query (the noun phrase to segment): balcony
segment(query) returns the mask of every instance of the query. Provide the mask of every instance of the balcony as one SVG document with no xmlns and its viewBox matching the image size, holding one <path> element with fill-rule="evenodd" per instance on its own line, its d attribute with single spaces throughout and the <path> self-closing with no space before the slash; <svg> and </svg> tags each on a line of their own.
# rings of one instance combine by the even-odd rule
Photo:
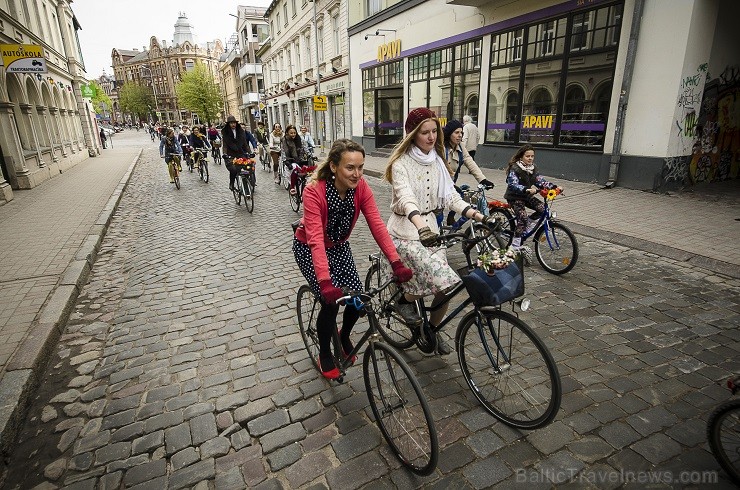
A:
<svg viewBox="0 0 740 490">
<path fill-rule="evenodd" d="M 249 63 L 243 64 L 239 71 L 240 79 L 244 79 L 250 75 L 262 75 L 262 64 Z"/>
<path fill-rule="evenodd" d="M 260 99 L 259 97 L 259 93 L 249 92 L 251 93 L 247 93 L 242 96 L 242 103 L 245 105 L 254 104 L 258 103 Z"/>
</svg>

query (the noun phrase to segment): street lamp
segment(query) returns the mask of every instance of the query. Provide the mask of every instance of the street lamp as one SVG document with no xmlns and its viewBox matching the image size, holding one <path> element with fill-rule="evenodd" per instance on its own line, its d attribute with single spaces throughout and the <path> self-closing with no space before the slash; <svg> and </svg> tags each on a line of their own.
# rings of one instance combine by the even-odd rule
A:
<svg viewBox="0 0 740 490">
<path fill-rule="evenodd" d="M 148 66 L 142 65 L 140 67 L 141 70 L 146 69 L 149 73 L 149 78 L 150 78 L 154 96 L 155 106 L 155 114 L 159 112 L 158 109 L 158 104 L 155 83 L 151 69 Z M 142 78 L 145 76 L 141 74 Z M 158 114 L 157 117 L 159 117 Z"/>
<path fill-rule="evenodd" d="M 317 25 L 317 4 L 318 0 L 307 0 L 313 3 L 313 17 L 314 35 L 316 59 L 316 82 L 315 95 L 321 95 L 320 83 L 321 77 L 320 71 L 319 52 L 318 26 Z M 325 140 L 325 135 L 326 133 L 324 111 L 314 111 L 314 113 L 321 112 L 321 146 L 323 147 Z"/>
</svg>

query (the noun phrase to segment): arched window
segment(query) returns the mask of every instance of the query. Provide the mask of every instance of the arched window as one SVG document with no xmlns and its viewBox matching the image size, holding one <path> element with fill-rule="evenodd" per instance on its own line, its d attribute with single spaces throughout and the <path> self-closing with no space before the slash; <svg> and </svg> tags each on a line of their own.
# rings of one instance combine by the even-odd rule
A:
<svg viewBox="0 0 740 490">
<path fill-rule="evenodd" d="M 468 100 L 465 107 L 464 114 L 470 116 L 472 119 L 474 124 L 477 124 L 478 115 L 479 107 L 479 99 L 477 95 L 472 95 Z"/>
<path fill-rule="evenodd" d="M 563 114 L 563 121 L 575 121 L 584 119 L 585 99 L 585 94 L 583 89 L 578 85 L 572 85 L 566 88 L 564 103 Z"/>
<path fill-rule="evenodd" d="M 549 91 L 544 88 L 538 88 L 530 95 L 531 114 L 550 114 L 552 112 L 552 97 Z"/>
</svg>

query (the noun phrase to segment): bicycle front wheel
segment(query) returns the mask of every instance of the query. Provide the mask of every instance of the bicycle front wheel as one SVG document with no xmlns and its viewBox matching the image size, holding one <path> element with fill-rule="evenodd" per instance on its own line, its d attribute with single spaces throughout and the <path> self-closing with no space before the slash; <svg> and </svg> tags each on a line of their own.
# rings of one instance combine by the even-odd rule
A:
<svg viewBox="0 0 740 490">
<path fill-rule="evenodd" d="M 546 271 L 556 275 L 564 274 L 572 269 L 575 265 L 577 261 L 579 252 L 577 242 L 573 233 L 565 226 L 557 222 L 551 222 L 547 225 L 547 231 L 543 225 L 534 236 L 534 249 L 538 261 Z"/>
<path fill-rule="evenodd" d="M 297 303 L 296 310 L 300 332 L 306 349 L 314 367 L 321 373 L 318 361 L 319 357 L 319 344 L 318 335 L 316 327 L 316 321 L 320 308 L 319 300 L 308 285 L 302 285 L 299 289 L 297 295 Z"/>
<path fill-rule="evenodd" d="M 289 190 L 290 186 L 290 180 L 291 169 L 286 165 L 284 165 L 283 168 L 282 183 L 283 187 L 287 190 Z"/>
<path fill-rule="evenodd" d="M 516 225 L 515 219 L 509 210 L 505 208 L 491 208 L 489 211 L 489 215 L 495 218 L 502 223 L 500 232 L 494 234 L 495 240 L 499 248 L 506 248 L 511 245 Z"/>
<path fill-rule="evenodd" d="M 428 403 L 412 371 L 398 353 L 389 346 L 380 342 L 371 342 L 363 354 L 363 370 L 365 385 L 373 414 L 382 434 L 402 464 L 418 475 L 428 475 L 434 471 L 438 458 L 438 443 L 436 430 Z"/>
<path fill-rule="evenodd" d="M 208 183 L 209 179 L 209 171 L 207 161 L 204 159 L 201 164 L 201 168 L 202 168 L 201 172 L 203 173 L 203 179 L 205 183 Z"/>
<path fill-rule="evenodd" d="M 289 193 L 289 196 L 291 207 L 295 212 L 299 212 L 301 203 L 300 201 L 300 197 L 298 193 L 298 189 L 296 187 L 296 191 L 293 195 L 293 193 Z"/>
<path fill-rule="evenodd" d="M 562 393 L 559 374 L 552 355 L 540 339 L 523 321 L 508 313 L 497 310 L 485 313 L 473 312 L 465 316 L 461 322 L 456 337 L 458 358 L 464 378 L 476 397 L 490 414 L 510 426 L 522 429 L 535 429 L 551 422 L 559 410 Z"/>
<path fill-rule="evenodd" d="M 234 182 L 233 193 L 234 199 L 237 205 L 241 205 L 242 190 L 241 177 L 237 176 L 237 177 Z"/>
<path fill-rule="evenodd" d="M 254 188 L 252 183 L 249 178 L 245 178 L 244 180 L 245 196 L 244 194 L 245 205 L 249 213 L 252 213 L 254 208 Z"/>
<path fill-rule="evenodd" d="M 716 408 L 709 417 L 707 428 L 707 436 L 711 450 L 718 462 L 736 484 L 740 485 L 740 399 L 733 399 L 725 402 Z"/>
<path fill-rule="evenodd" d="M 391 284 L 377 295 L 379 306 L 377 314 L 378 324 L 378 330 L 381 335 L 389 344 L 398 349 L 405 349 L 410 347 L 415 343 L 415 338 L 412 330 L 404 324 L 400 317 L 392 310 L 390 301 L 397 291 L 397 284 Z M 367 273 L 365 283 L 365 289 L 368 290 L 379 287 L 389 278 L 391 273 L 389 264 L 381 259 L 381 261 L 373 265 Z"/>
</svg>

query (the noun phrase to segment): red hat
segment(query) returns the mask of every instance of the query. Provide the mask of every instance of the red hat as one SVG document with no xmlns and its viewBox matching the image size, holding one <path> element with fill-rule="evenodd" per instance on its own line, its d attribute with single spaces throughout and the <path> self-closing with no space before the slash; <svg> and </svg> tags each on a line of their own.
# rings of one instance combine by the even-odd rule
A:
<svg viewBox="0 0 740 490">
<path fill-rule="evenodd" d="M 436 114 L 432 111 L 426 108 L 416 108 L 411 111 L 408 115 L 405 124 L 405 130 L 407 134 L 413 132 L 416 127 L 423 122 L 428 119 L 436 118 Z"/>
</svg>

